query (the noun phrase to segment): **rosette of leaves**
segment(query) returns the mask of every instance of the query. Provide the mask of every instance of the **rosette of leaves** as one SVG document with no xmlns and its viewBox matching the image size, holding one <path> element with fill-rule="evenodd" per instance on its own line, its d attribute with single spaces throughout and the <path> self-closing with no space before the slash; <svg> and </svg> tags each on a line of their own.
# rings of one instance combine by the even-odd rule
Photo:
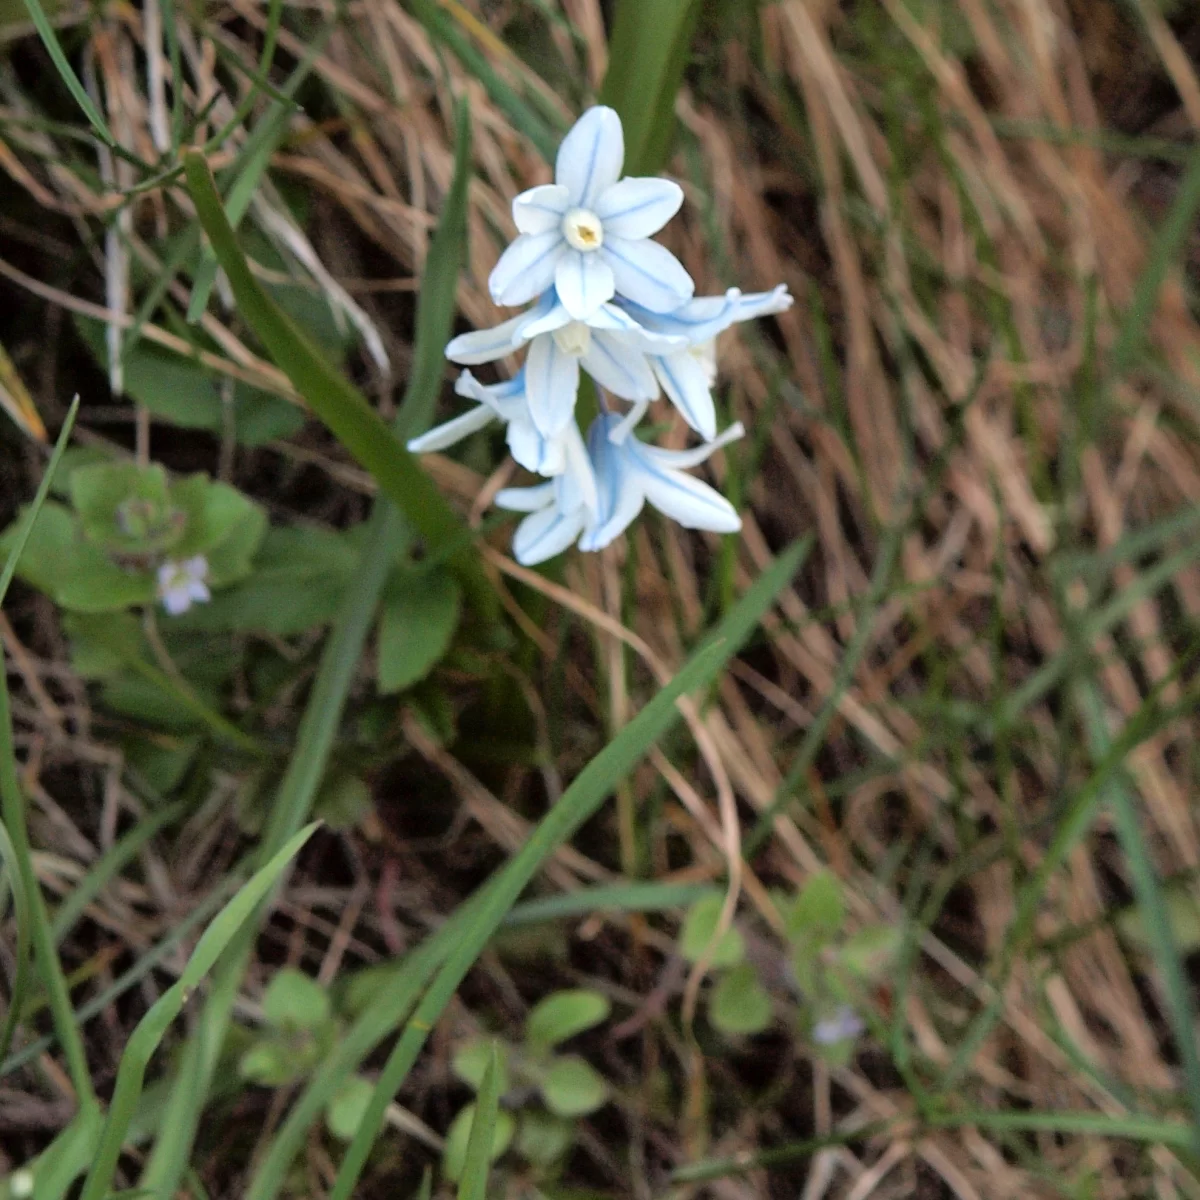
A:
<svg viewBox="0 0 1200 1200">
<path fill-rule="evenodd" d="M 171 478 L 161 465 L 86 461 L 68 472 L 63 490 L 70 504 L 51 501 L 43 505 L 16 573 L 66 610 L 79 613 L 106 613 L 154 603 L 157 591 L 157 569 L 162 563 L 204 556 L 208 566 L 207 585 L 215 591 L 247 576 L 268 523 L 262 509 L 231 486 L 200 474 Z M 0 538 L 0 550 L 11 540 L 21 515 Z"/>
<path fill-rule="evenodd" d="M 812 876 L 798 895 L 774 897 L 784 921 L 790 949 L 790 965 L 803 998 L 803 1017 L 811 1034 L 814 1051 L 831 1064 L 843 1065 L 850 1059 L 862 1025 L 855 1015 L 871 1005 L 871 990 L 882 983 L 893 965 L 902 941 L 902 930 L 894 925 L 869 924 L 850 934 L 846 928 L 848 912 L 843 887 L 835 875 L 825 870 Z"/>
<path fill-rule="evenodd" d="M 333 1049 L 340 1029 L 328 993 L 319 983 L 297 970 L 287 967 L 277 972 L 263 994 L 262 1005 L 264 1022 L 241 1056 L 237 1071 L 244 1081 L 264 1087 L 284 1087 L 295 1083 L 311 1074 Z M 326 1125 L 332 1135 L 342 1141 L 351 1142 L 374 1093 L 369 1080 L 355 1074 L 328 1101 L 325 1111 Z"/>
<path fill-rule="evenodd" d="M 680 952 L 688 962 L 695 963 L 705 957 L 713 982 L 707 1001 L 708 1018 L 713 1027 L 728 1036 L 742 1036 L 760 1033 L 770 1025 L 774 1017 L 773 1004 L 753 965 L 746 961 L 745 939 L 737 928 L 731 926 L 714 943 L 725 896 L 715 891 L 698 898 L 687 912 L 680 934 Z"/>
<path fill-rule="evenodd" d="M 460 1045 L 451 1063 L 456 1076 L 478 1092 L 494 1047 L 500 1076 L 501 1107 L 493 1136 L 492 1162 L 510 1149 L 544 1179 L 558 1173 L 575 1139 L 575 1121 L 600 1109 L 608 1101 L 610 1090 L 606 1080 L 580 1056 L 557 1052 L 562 1043 L 606 1021 L 611 1007 L 607 997 L 585 988 L 555 992 L 538 1003 L 528 1015 L 520 1045 L 489 1037 L 474 1038 Z M 447 1134 L 443 1166 L 446 1177 L 457 1181 L 463 1168 L 474 1108 L 470 1103 L 457 1114 Z"/>
</svg>

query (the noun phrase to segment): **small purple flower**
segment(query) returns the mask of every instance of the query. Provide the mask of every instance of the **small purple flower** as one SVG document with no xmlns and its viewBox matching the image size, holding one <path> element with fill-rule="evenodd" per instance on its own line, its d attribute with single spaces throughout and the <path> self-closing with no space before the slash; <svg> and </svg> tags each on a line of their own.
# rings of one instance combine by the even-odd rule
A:
<svg viewBox="0 0 1200 1200">
<path fill-rule="evenodd" d="M 813 1040 L 820 1045 L 832 1045 L 857 1038 L 865 1029 L 865 1024 L 856 1012 L 848 1005 L 841 1005 L 833 1015 L 816 1022 L 812 1030 Z"/>
</svg>

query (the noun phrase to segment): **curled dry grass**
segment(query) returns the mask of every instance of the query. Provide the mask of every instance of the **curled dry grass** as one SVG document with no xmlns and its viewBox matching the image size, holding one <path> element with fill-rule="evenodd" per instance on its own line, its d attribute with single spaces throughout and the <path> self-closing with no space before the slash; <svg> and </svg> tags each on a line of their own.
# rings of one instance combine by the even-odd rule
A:
<svg viewBox="0 0 1200 1200">
<path fill-rule="evenodd" d="M 869 1052 L 834 1070 L 783 1038 L 780 1063 L 706 1060 L 656 1016 L 700 984 L 672 967 L 672 941 L 645 919 L 593 917 L 580 927 L 576 963 L 634 1010 L 608 1064 L 625 1082 L 621 1124 L 584 1137 L 594 1171 L 614 1192 L 650 1195 L 666 1166 L 884 1123 L 884 1131 L 716 1185 L 721 1196 L 767 1195 L 772 1182 L 805 1180 L 805 1197 L 1066 1195 L 1198 1195 L 1200 1187 L 1170 1145 L 992 1128 L 981 1115 L 1005 1111 L 1179 1114 L 1181 1082 L 1159 970 L 1121 912 L 1133 890 L 1105 805 L 1096 807 L 1073 842 L 1055 841 L 1103 763 L 1080 697 L 1094 696 L 1109 734 L 1152 715 L 1123 766 L 1157 873 L 1184 911 L 1195 913 L 1194 715 L 1171 706 L 1190 694 L 1200 567 L 1191 524 L 1168 525 L 1200 500 L 1200 337 L 1186 291 L 1187 242 L 1156 243 L 1187 180 L 1186 147 L 1200 126 L 1195 20 L 1171 27 L 1152 3 L 1084 5 L 1058 0 L 885 0 L 880 5 L 777 0 L 727 29 L 714 19 L 678 111 L 683 133 L 672 167 L 692 201 L 667 237 L 705 291 L 787 282 L 800 302 L 770 333 L 729 335 L 721 347 L 727 417 L 745 421 L 754 447 L 727 466 L 747 508 L 744 536 L 726 548 L 646 519 L 622 549 L 569 560 L 561 586 L 514 565 L 497 535 L 487 558 L 507 584 L 546 596 L 543 624 L 510 607 L 546 655 L 521 682 L 548 754 L 535 783 L 511 767 L 499 795 L 408 717 L 409 772 L 380 785 L 380 816 L 351 840 L 350 872 L 309 867 L 284 898 L 263 950 L 333 980 L 342 968 L 400 950 L 459 898 L 435 865 L 464 866 L 520 844 L 526 825 L 515 803 L 531 785 L 547 793 L 674 668 L 729 589 L 743 589 L 786 542 L 811 531 L 816 548 L 760 647 L 739 662 L 708 708 L 688 714 L 698 759 L 684 770 L 660 754 L 629 780 L 605 831 L 558 857 L 548 878 L 564 890 L 633 870 L 662 879 L 727 879 L 735 862 L 745 911 L 773 920 L 767 885 L 797 886 L 826 864 L 848 884 L 856 922 L 911 918 L 919 939 L 909 968 L 880 994 L 879 1038 L 893 1021 L 907 1061 Z M 470 96 L 476 173 L 459 307 L 469 326 L 496 319 L 484 282 L 510 229 L 509 201 L 549 169 L 488 91 L 399 4 L 361 0 L 315 60 L 330 108 L 318 121 L 298 114 L 255 206 L 366 339 L 365 367 L 382 406 L 405 371 L 412 293 L 453 167 L 452 98 Z M 111 844 L 124 811 L 141 811 L 43 612 L 21 639 L 5 621 L 0 634 L 25 690 L 17 707 L 48 892 L 62 895 Z M 111 981 L 115 964 L 145 953 L 202 901 L 239 844 L 226 805 L 238 782 L 217 769 L 201 806 L 141 852 L 144 870 L 102 890 L 73 949 L 80 996 Z M 51 135 L 19 123 L 23 97 L 8 89 L 0 166 L 44 208 L 84 226 L 111 208 L 120 162 L 89 183 Z M 123 142 L 148 158 L 162 137 L 161 98 L 131 69 L 151 7 L 117 8 L 90 29 L 91 84 Z M 67 288 L 39 277 L 48 313 L 74 308 L 128 326 L 130 254 L 151 261 L 139 235 L 188 203 L 180 190 L 149 193 Z M 371 484 L 316 435 L 219 459 L 241 481 L 260 469 L 326 472 L 318 519 L 342 521 Z M 446 4 L 443 9 L 501 80 L 565 123 L 569 106 L 497 37 L 516 5 Z M 599 0 L 561 0 L 541 51 L 562 72 L 602 79 L 605 55 Z M 417 849 L 387 825 L 412 797 L 412 778 L 441 778 L 460 802 L 459 839 Z M 46 1054 L 40 1084 L 0 1091 L 4 1124 L 31 1135 L 56 1128 L 69 1110 L 69 1087 Z M 280 374 L 241 341 L 237 321 L 216 305 L 205 318 L 213 369 L 292 396 Z M 459 461 L 433 460 L 434 476 L 477 522 L 512 464 L 484 477 Z M 245 60 L 263 9 L 231 0 L 207 34 Z M 91 1042 L 99 1077 L 112 1070 L 126 1018 L 113 1006 L 98 1016 Z M 479 995 L 516 1019 L 523 997 L 498 959 L 485 964 Z M 441 1058 L 403 1099 L 442 1129 Z M 663 1065 L 684 1085 L 674 1123 L 653 1105 L 649 1083 Z M 181 25 L 193 71 L 215 77 L 213 43 Z M 290 185 L 311 197 L 311 221 L 299 230 L 274 188 Z M 916 1120 L 938 1103 L 982 1120 L 939 1130 Z M 306 1167 L 315 1190 L 330 1167 L 315 1141 Z M 546 710 L 552 686 L 568 690 L 570 718 Z M 48 425 L 58 418 L 51 388 L 32 387 Z M 765 1075 L 779 1082 L 771 1107 L 752 1100 Z M 204 1171 L 237 1177 L 209 1146 Z M 6 278 L 35 291 L 29 272 L 5 263 Z M 142 334 L 171 347 L 172 329 L 151 323 Z M 284 30 L 281 52 L 299 59 L 306 46 Z M 265 1139 L 281 1111 L 257 1113 Z"/>
</svg>

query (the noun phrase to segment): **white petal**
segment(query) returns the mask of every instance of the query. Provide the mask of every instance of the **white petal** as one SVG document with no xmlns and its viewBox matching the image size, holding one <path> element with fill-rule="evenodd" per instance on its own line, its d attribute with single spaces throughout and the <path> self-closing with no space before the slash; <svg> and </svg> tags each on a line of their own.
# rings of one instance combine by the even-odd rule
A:
<svg viewBox="0 0 1200 1200">
<path fill-rule="evenodd" d="M 578 537 L 582 531 L 587 515 L 581 508 L 565 515 L 555 506 L 535 513 L 523 520 L 514 535 L 513 546 L 514 556 L 521 565 L 532 566 L 547 560 L 567 549 Z"/>
<path fill-rule="evenodd" d="M 612 297 L 615 289 L 613 273 L 610 267 L 597 253 L 569 250 L 559 258 L 555 275 L 555 286 L 560 300 L 567 313 L 575 320 L 585 321 Z"/>
<path fill-rule="evenodd" d="M 731 504 L 712 487 L 678 470 L 664 469 L 651 461 L 638 456 L 637 481 L 647 500 L 662 513 L 686 527 L 724 533 L 738 531 L 741 527 L 741 519 Z"/>
<path fill-rule="evenodd" d="M 716 435 L 716 415 L 707 372 L 703 364 L 688 351 L 652 359 L 656 375 L 668 397 L 683 416 L 691 428 L 707 441 L 711 441 Z"/>
<path fill-rule="evenodd" d="M 165 610 L 170 616 L 177 616 L 187 611 L 191 606 L 191 597 L 187 588 L 174 587 L 164 592 L 161 597 L 162 603 Z"/>
<path fill-rule="evenodd" d="M 190 602 L 206 603 L 210 601 L 211 595 L 209 589 L 205 583 L 199 580 L 193 580 L 188 584 L 187 593 Z"/>
<path fill-rule="evenodd" d="M 593 330 L 587 350 L 581 360 L 582 366 L 600 385 L 622 398 L 630 400 L 653 399 L 659 395 L 658 382 L 645 355 L 626 344 L 617 336 Z"/>
<path fill-rule="evenodd" d="M 562 438 L 546 439 L 537 430 L 528 416 L 522 420 L 513 420 L 507 427 L 507 444 L 514 460 L 526 469 L 543 476 L 557 476 L 566 469 L 566 454 Z"/>
<path fill-rule="evenodd" d="M 717 437 L 703 445 L 684 450 L 670 450 L 643 443 L 638 447 L 638 452 L 641 457 L 664 469 L 671 470 L 687 469 L 701 464 L 726 445 L 743 437 L 746 431 L 740 421 L 730 426 Z"/>
<path fill-rule="evenodd" d="M 486 405 L 500 419 L 507 422 L 518 419 L 528 411 L 525 397 L 524 372 L 522 368 L 513 378 L 489 385 L 483 384 L 468 370 L 462 372 L 455 384 L 455 391 L 458 395 L 475 400 L 478 404 Z"/>
<path fill-rule="evenodd" d="M 576 422 L 572 421 L 563 434 L 561 440 L 565 458 L 565 468 L 558 480 L 558 503 L 565 512 L 581 506 L 594 515 L 598 507 L 598 487 L 591 458 Z"/>
<path fill-rule="evenodd" d="M 580 548 L 589 551 L 599 550 L 608 545 L 628 527 L 640 512 L 644 504 L 645 496 L 638 482 L 638 472 L 625 447 L 611 442 L 609 433 L 621 423 L 615 413 L 599 416 L 589 431 L 588 446 L 595 473 L 598 497 L 597 515 L 593 526 L 586 530 L 580 541 Z"/>
<path fill-rule="evenodd" d="M 445 355 L 449 360 L 466 365 L 474 365 L 495 361 L 509 355 L 520 343 L 522 330 L 528 323 L 528 314 L 522 313 L 490 329 L 474 331 L 454 337 L 446 346 Z"/>
<path fill-rule="evenodd" d="M 617 237 L 607 238 L 598 253 L 603 255 L 613 271 L 617 293 L 656 313 L 669 312 L 687 302 L 694 293 L 694 282 L 677 258 L 663 246 L 648 240 L 628 240 Z"/>
<path fill-rule="evenodd" d="M 534 424 L 544 436 L 552 437 L 562 432 L 573 418 L 577 395 L 579 375 L 579 359 L 562 352 L 553 335 L 542 335 L 531 342 L 525 366 L 526 392 L 530 414 Z"/>
<path fill-rule="evenodd" d="M 497 507 L 508 511 L 523 512 L 535 512 L 553 504 L 555 495 L 555 482 L 551 482 L 531 487 L 509 488 L 500 490 L 493 499 L 493 504 Z"/>
<path fill-rule="evenodd" d="M 573 317 L 558 300 L 557 292 L 552 290 L 547 294 L 553 299 L 545 312 L 531 313 L 531 317 L 520 331 L 520 339 L 528 341 L 544 333 L 551 333 L 571 323 Z"/>
<path fill-rule="evenodd" d="M 561 143 L 556 160 L 556 183 L 567 188 L 572 206 L 590 208 L 597 197 L 615 183 L 620 177 L 624 156 L 623 130 L 619 116 L 611 107 L 595 106 L 584 113 Z"/>
<path fill-rule="evenodd" d="M 697 297 L 670 313 L 657 314 L 636 305 L 628 306 L 633 317 L 649 329 L 661 334 L 671 334 L 684 337 L 693 345 L 707 342 L 735 323 L 751 320 L 762 316 L 784 312 L 792 306 L 793 300 L 786 285 L 781 284 L 772 291 L 743 295 L 737 288 L 731 288 L 722 296 Z"/>
<path fill-rule="evenodd" d="M 563 216 L 570 206 L 570 197 L 566 188 L 558 185 L 542 185 L 523 192 L 514 199 L 512 207 L 514 221 L 521 234 L 542 234 L 560 227 Z"/>
<path fill-rule="evenodd" d="M 203 580 L 207 577 L 209 568 L 205 555 L 196 555 L 182 562 L 182 570 L 193 580 Z"/>
<path fill-rule="evenodd" d="M 426 433 L 407 442 L 407 448 L 411 453 L 420 454 L 443 450 L 454 445 L 472 433 L 485 427 L 496 419 L 496 413 L 489 407 L 484 404 L 480 404 L 461 415 L 431 429 Z"/>
<path fill-rule="evenodd" d="M 630 177 L 619 181 L 598 197 L 594 209 L 603 224 L 606 237 L 645 238 L 659 231 L 678 211 L 684 198 L 682 189 L 672 181 L 663 179 Z"/>
<path fill-rule="evenodd" d="M 558 258 L 567 247 L 560 231 L 554 230 L 543 234 L 519 236 L 504 252 L 489 277 L 489 289 L 494 303 L 510 306 L 524 304 L 546 290 L 553 283 Z"/>
</svg>

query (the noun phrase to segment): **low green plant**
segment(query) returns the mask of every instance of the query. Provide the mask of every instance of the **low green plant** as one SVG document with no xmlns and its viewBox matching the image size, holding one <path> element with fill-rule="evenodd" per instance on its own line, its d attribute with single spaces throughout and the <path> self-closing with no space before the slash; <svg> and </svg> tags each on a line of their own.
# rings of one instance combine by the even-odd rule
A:
<svg viewBox="0 0 1200 1200">
<path fill-rule="evenodd" d="M 560 1045 L 607 1020 L 611 1006 L 606 996 L 586 988 L 553 992 L 534 1007 L 526 1019 L 523 1040 L 516 1044 L 491 1036 L 468 1039 L 460 1045 L 453 1056 L 453 1072 L 477 1093 L 481 1089 L 489 1063 L 495 1060 L 501 1104 L 493 1133 L 492 1162 L 510 1150 L 539 1177 L 554 1178 L 575 1141 L 577 1120 L 602 1108 L 611 1093 L 606 1080 L 580 1055 L 559 1053 Z M 448 1131 L 442 1168 L 449 1179 L 457 1180 L 462 1172 L 475 1106 L 472 1102 L 459 1111 Z"/>
</svg>

